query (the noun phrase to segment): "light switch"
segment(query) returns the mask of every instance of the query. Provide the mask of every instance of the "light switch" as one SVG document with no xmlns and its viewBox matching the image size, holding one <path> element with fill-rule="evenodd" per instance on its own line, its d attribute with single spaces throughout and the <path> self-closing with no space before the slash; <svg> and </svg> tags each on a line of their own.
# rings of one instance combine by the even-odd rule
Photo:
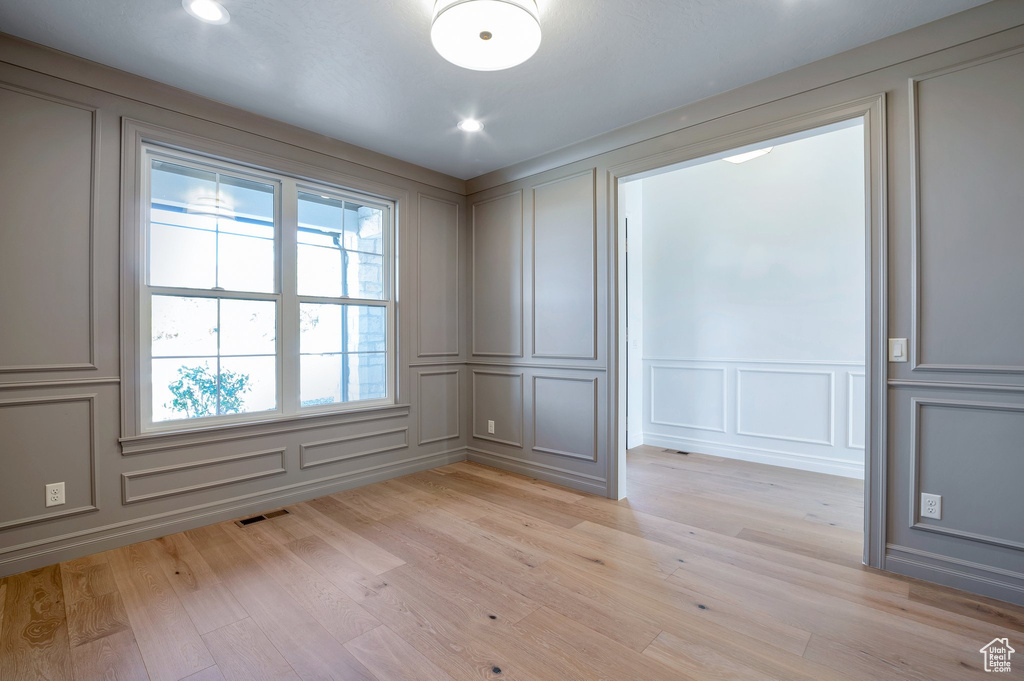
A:
<svg viewBox="0 0 1024 681">
<path fill-rule="evenodd" d="M 908 344 L 906 338 L 890 338 L 888 342 L 889 344 L 889 362 L 908 362 Z"/>
</svg>

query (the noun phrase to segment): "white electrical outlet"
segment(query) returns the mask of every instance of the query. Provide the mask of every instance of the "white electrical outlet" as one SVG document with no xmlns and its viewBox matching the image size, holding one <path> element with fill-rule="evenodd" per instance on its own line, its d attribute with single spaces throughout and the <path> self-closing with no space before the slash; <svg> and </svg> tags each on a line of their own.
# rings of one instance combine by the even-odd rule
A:
<svg viewBox="0 0 1024 681">
<path fill-rule="evenodd" d="M 62 505 L 65 503 L 65 482 L 46 484 L 46 507 Z"/>
<path fill-rule="evenodd" d="M 942 509 L 942 499 L 941 495 L 921 493 L 921 507 L 920 516 L 940 520 Z"/>
<path fill-rule="evenodd" d="M 490 434 L 494 434 L 495 432 L 495 422 L 492 420 L 488 420 L 487 425 L 489 435 Z"/>
</svg>

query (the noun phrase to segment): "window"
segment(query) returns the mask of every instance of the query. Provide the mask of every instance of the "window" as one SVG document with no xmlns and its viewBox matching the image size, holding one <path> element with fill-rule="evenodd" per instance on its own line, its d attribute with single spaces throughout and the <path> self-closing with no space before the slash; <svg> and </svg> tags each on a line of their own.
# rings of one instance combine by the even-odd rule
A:
<svg viewBox="0 0 1024 681">
<path fill-rule="evenodd" d="M 379 199 L 161 147 L 144 145 L 142 155 L 140 305 L 141 417 L 143 430 L 163 430 L 217 423 L 390 404 L 394 403 L 393 204 Z"/>
</svg>

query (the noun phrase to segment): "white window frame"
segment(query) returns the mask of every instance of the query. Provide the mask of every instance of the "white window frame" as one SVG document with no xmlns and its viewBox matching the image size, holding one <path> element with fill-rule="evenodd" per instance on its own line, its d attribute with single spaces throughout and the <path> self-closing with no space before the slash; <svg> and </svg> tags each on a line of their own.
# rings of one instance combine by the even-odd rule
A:
<svg viewBox="0 0 1024 681">
<path fill-rule="evenodd" d="M 134 197 L 138 212 L 135 237 L 138 246 L 133 270 L 135 279 L 135 349 L 138 381 L 135 393 L 136 432 L 141 435 L 179 432 L 212 427 L 289 420 L 297 417 L 336 414 L 396 405 L 397 387 L 396 243 L 396 201 L 355 191 L 324 180 L 314 180 L 159 143 L 144 140 L 137 148 L 138 180 Z M 154 158 L 213 172 L 221 172 L 275 186 L 275 293 L 149 286 L 150 176 Z M 267 300 L 276 302 L 276 382 L 277 406 L 275 410 L 152 422 L 152 296 L 171 295 L 220 299 Z M 300 398 L 299 305 L 308 302 L 380 307 L 386 309 L 386 394 L 384 398 L 302 407 Z M 342 297 L 299 296 L 297 291 L 298 225 L 298 198 L 300 191 L 379 208 L 384 214 L 383 257 L 383 300 Z"/>
</svg>

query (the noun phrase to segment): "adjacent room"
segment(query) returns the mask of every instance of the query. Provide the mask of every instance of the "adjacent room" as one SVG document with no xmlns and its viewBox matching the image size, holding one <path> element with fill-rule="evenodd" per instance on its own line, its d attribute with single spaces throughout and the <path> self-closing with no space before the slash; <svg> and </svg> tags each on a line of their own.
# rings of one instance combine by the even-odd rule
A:
<svg viewBox="0 0 1024 681">
<path fill-rule="evenodd" d="M 1024 670 L 1024 456 L 1024 269 L 1024 4 L 1018 0 L 632 0 L 306 0 L 2 0 L 0 17 L 0 681 L 500 680 L 956 680 Z"/>
</svg>

